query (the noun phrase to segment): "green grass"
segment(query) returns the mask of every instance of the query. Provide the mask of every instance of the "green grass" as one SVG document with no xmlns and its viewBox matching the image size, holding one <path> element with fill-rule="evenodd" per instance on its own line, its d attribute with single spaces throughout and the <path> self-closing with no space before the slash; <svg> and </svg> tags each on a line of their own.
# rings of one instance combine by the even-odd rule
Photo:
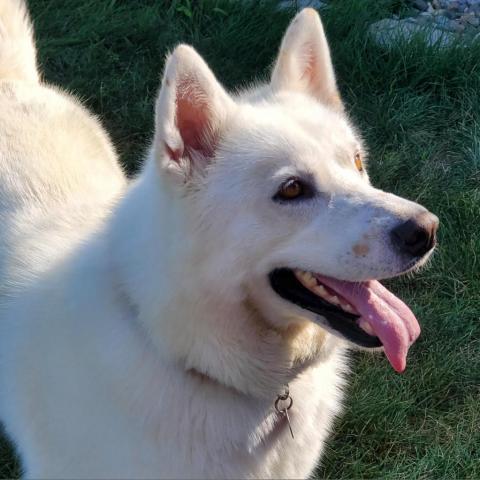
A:
<svg viewBox="0 0 480 480">
<path fill-rule="evenodd" d="M 469 48 L 457 46 L 445 51 L 423 47 L 420 41 L 385 52 L 371 43 L 366 32 L 369 24 L 392 13 L 402 13 L 403 2 L 392 0 L 332 0 L 330 9 L 323 14 L 342 94 L 370 149 L 370 170 L 374 182 L 380 187 L 423 203 L 441 218 L 440 246 L 430 267 L 415 277 L 390 282 L 390 286 L 411 304 L 423 326 L 423 335 L 412 349 L 406 374 L 396 375 L 383 358 L 362 354 L 356 356 L 343 417 L 338 421 L 318 476 L 330 478 L 446 479 L 480 479 L 480 45 Z M 29 0 L 37 31 L 41 67 L 47 80 L 77 93 L 103 120 L 130 172 L 136 169 L 152 133 L 152 107 L 166 51 L 180 41 L 191 43 L 201 52 L 227 87 L 237 87 L 266 76 L 292 12 L 275 13 L 272 2 L 197 1 L 193 10 L 187 1 L 133 0 Z M 0 476 L 15 476 L 18 466 L 6 444 L 0 451 Z"/>
</svg>

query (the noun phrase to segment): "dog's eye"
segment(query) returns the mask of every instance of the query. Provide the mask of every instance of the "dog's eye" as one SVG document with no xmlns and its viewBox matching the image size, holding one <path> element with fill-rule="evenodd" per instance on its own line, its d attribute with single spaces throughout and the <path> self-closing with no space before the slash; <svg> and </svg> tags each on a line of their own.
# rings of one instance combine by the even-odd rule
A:
<svg viewBox="0 0 480 480">
<path fill-rule="evenodd" d="M 363 164 L 360 153 L 356 153 L 354 158 L 355 164 L 356 167 L 359 172 L 363 172 L 364 168 L 363 169 Z"/>
<path fill-rule="evenodd" d="M 278 200 L 289 201 L 297 199 L 301 197 L 305 194 L 306 188 L 303 182 L 296 178 L 290 178 L 281 185 L 278 191 L 274 197 L 274 200 Z"/>
</svg>

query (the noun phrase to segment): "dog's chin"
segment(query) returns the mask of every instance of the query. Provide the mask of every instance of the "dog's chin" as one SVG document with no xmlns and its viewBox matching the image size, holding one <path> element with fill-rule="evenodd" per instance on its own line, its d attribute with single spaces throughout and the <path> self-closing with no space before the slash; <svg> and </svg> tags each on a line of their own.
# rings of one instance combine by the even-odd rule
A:
<svg viewBox="0 0 480 480">
<path fill-rule="evenodd" d="M 311 283 L 308 287 L 306 279 L 299 280 L 299 275 L 289 268 L 280 268 L 272 271 L 269 275 L 270 286 L 276 294 L 284 300 L 303 310 L 306 318 L 321 326 L 334 335 L 362 349 L 378 349 L 382 347 L 382 343 L 378 337 L 369 333 L 362 329 L 359 322 L 360 316 L 353 306 L 337 295 L 330 289 L 324 285 Z"/>
</svg>

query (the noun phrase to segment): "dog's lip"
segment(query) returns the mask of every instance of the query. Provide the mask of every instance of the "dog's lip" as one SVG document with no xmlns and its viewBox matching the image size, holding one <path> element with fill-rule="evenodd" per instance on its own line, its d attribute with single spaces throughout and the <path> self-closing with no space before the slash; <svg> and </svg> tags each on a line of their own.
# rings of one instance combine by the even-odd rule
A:
<svg viewBox="0 0 480 480">
<path fill-rule="evenodd" d="M 386 355 L 395 371 L 401 372 L 405 369 L 408 350 L 420 334 L 420 328 L 414 315 L 404 303 L 377 281 L 353 282 L 328 277 L 315 273 L 282 268 L 273 271 L 270 275 L 271 286 L 281 297 L 305 309 L 318 314 L 324 318 L 331 328 L 355 344 L 366 347 L 379 346 L 383 344 Z M 325 288 L 319 289 L 319 285 L 326 287 L 330 291 L 325 293 Z M 328 301 L 334 298 L 334 304 Z M 349 307 L 345 312 L 345 304 Z"/>
<path fill-rule="evenodd" d="M 286 300 L 325 319 L 328 323 L 327 328 L 331 329 L 334 333 L 358 346 L 366 348 L 377 348 L 383 346 L 379 338 L 368 333 L 359 326 L 358 321 L 360 317 L 358 313 L 346 311 L 327 301 L 314 293 L 299 281 L 293 270 L 286 268 L 279 268 L 274 270 L 269 274 L 269 278 L 272 289 L 281 297 Z"/>
</svg>

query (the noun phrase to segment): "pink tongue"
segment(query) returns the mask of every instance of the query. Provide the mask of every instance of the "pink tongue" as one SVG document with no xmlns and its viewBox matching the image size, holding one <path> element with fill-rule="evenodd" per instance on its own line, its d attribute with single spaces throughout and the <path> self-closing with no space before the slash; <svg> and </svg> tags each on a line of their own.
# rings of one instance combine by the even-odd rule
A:
<svg viewBox="0 0 480 480">
<path fill-rule="evenodd" d="M 393 368 L 400 373 L 404 371 L 406 366 L 406 359 L 409 347 L 413 344 L 420 334 L 420 327 L 413 313 L 403 302 L 380 283 L 374 280 L 360 283 L 342 281 L 318 275 L 317 279 L 328 287 L 336 292 L 353 305 L 361 316 L 360 324 L 365 321 L 369 323 L 375 334 L 381 340 L 386 355 Z"/>
</svg>

